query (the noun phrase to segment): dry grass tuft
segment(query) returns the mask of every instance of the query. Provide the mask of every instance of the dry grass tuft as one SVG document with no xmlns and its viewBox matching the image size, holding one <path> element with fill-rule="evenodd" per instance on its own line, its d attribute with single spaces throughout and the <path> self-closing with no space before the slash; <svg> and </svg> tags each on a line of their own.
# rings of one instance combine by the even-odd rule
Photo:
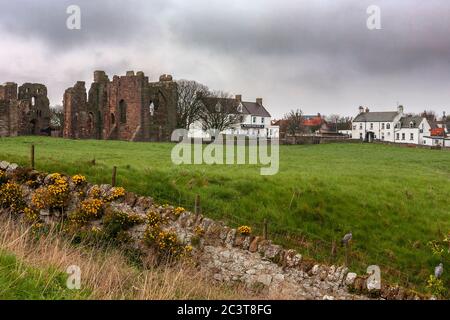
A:
<svg viewBox="0 0 450 320">
<path fill-rule="evenodd" d="M 76 265 L 80 267 L 82 288 L 91 293 L 89 299 L 149 299 L 153 300 L 174 299 L 248 299 L 261 297 L 250 296 L 243 288 L 214 283 L 192 266 L 180 264 L 169 268 L 154 268 L 143 270 L 131 264 L 126 255 L 117 248 L 109 247 L 95 247 L 83 245 L 73 245 L 69 240 L 61 236 L 57 230 L 51 230 L 48 234 L 37 237 L 33 236 L 30 228 L 4 216 L 0 216 L 0 249 L 11 253 L 24 263 L 32 267 L 41 268 L 52 267 L 62 272 L 66 271 L 69 266 Z"/>
</svg>

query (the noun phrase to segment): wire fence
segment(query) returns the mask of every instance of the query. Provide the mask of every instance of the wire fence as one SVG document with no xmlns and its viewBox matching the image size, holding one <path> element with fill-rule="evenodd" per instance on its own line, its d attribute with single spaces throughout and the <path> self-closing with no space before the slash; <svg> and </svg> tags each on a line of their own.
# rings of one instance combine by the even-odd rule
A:
<svg viewBox="0 0 450 320">
<path fill-rule="evenodd" d="M 319 236 L 306 230 L 283 225 L 277 221 L 265 218 L 258 220 L 249 221 L 244 218 L 228 213 L 221 216 L 222 220 L 233 228 L 242 225 L 249 225 L 252 229 L 252 233 L 256 235 L 263 235 L 265 221 L 267 224 L 267 237 L 274 242 L 296 250 L 306 258 L 330 265 L 347 265 L 350 270 L 357 272 L 364 275 L 368 266 L 368 258 L 374 262 L 370 264 L 379 266 L 383 277 L 390 283 L 394 282 L 406 288 L 415 288 L 419 284 L 411 278 L 410 274 L 400 271 L 398 265 L 389 264 L 384 261 L 380 263 L 382 253 L 378 253 L 374 256 L 369 257 L 357 247 L 358 239 L 352 239 L 353 244 L 349 246 L 347 253 L 346 247 L 341 244 L 342 234 L 337 234 L 331 238 L 327 239 Z M 198 195 L 189 199 L 180 195 L 178 202 L 173 204 L 195 212 L 197 203 L 196 199 Z M 210 208 L 201 208 L 200 211 L 207 216 L 211 216 Z"/>
</svg>

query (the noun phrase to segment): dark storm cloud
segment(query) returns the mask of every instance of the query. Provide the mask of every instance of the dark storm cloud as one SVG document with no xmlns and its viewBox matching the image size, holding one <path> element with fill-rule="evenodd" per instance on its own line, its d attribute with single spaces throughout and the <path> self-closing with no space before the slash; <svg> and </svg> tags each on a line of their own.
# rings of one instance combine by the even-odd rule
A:
<svg viewBox="0 0 450 320">
<path fill-rule="evenodd" d="M 419 111 L 425 108 L 450 109 L 450 37 L 450 2 L 446 0 L 317 0 L 313 1 L 237 0 L 146 0 L 116 1 L 108 0 L 82 1 L 20 0 L 3 2 L 0 13 L 0 36 L 10 50 L 0 52 L 0 57 L 11 62 L 0 66 L 1 81 L 14 80 L 18 82 L 41 78 L 51 89 L 52 101 L 60 101 L 64 89 L 79 79 L 89 81 L 94 68 L 104 69 L 109 73 L 122 73 L 128 69 L 141 69 L 155 76 L 163 72 L 171 72 L 178 78 L 192 78 L 215 88 L 243 94 L 248 99 L 263 96 L 273 114 L 278 117 L 292 108 L 302 107 L 305 112 L 353 114 L 358 105 L 364 104 L 377 108 L 391 108 L 398 101 L 407 104 L 408 111 Z M 66 29 L 66 7 L 73 4 L 81 6 L 82 28 L 79 32 Z M 368 30 L 366 8 L 371 5 L 377 5 L 381 8 L 382 30 Z"/>
<path fill-rule="evenodd" d="M 164 1 L 152 1 L 151 9 L 144 6 L 146 1 L 131 0 L 127 1 L 111 0 L 97 0 L 93 1 L 79 0 L 46 1 L 26 0 L 4 2 L 0 14 L 0 25 L 8 32 L 27 38 L 37 38 L 43 40 L 54 49 L 66 50 L 70 47 L 107 43 L 118 45 L 124 45 L 144 36 L 145 35 L 158 34 L 158 15 L 164 8 Z M 73 31 L 66 28 L 66 21 L 69 16 L 66 11 L 70 5 L 78 5 L 81 10 L 82 21 L 81 30 Z"/>
<path fill-rule="evenodd" d="M 174 21 L 172 26 L 178 36 L 179 41 L 204 47 L 214 51 L 235 55 L 241 54 L 249 58 L 261 56 L 278 63 L 298 57 L 313 55 L 325 57 L 337 64 L 343 64 L 349 68 L 372 73 L 395 73 L 409 70 L 425 64 L 442 63 L 448 67 L 450 52 L 450 39 L 447 34 L 450 29 L 450 5 L 445 1 L 430 1 L 425 5 L 419 5 L 419 1 L 395 1 L 393 5 L 386 1 L 337 1 L 340 6 L 332 5 L 326 6 L 319 4 L 313 5 L 301 1 L 293 5 L 274 4 L 267 10 L 256 11 L 250 7 L 240 11 L 217 7 L 214 14 L 207 14 L 194 8 L 187 8 L 182 17 Z M 366 8 L 373 3 L 381 7 L 382 30 L 371 31 L 366 28 Z"/>
</svg>

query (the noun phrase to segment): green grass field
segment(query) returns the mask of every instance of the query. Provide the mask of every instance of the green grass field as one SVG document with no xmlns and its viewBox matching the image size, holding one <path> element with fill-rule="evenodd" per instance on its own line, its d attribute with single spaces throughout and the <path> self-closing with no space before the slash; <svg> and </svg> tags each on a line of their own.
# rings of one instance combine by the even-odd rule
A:
<svg viewBox="0 0 450 320">
<path fill-rule="evenodd" d="M 244 224 L 252 226 L 256 232 L 260 232 L 262 220 L 268 219 L 270 237 L 279 243 L 295 248 L 307 256 L 328 263 L 344 263 L 346 253 L 339 245 L 340 238 L 349 231 L 353 232 L 353 242 L 349 258 L 352 270 L 364 272 L 368 265 L 376 264 L 381 267 L 382 277 L 392 282 L 409 283 L 423 289 L 426 279 L 438 263 L 427 246 L 428 241 L 441 238 L 450 228 L 450 152 L 370 144 L 335 144 L 292 146 L 280 146 L 280 171 L 275 176 L 261 176 L 257 165 L 173 165 L 170 157 L 173 144 L 163 143 L 133 143 L 114 141 L 79 141 L 39 137 L 0 138 L 0 159 L 28 165 L 31 142 L 36 145 L 36 166 L 38 170 L 71 174 L 81 173 L 94 183 L 110 183 L 112 166 L 118 166 L 118 184 L 131 191 L 152 196 L 159 202 L 193 208 L 195 195 L 200 193 L 203 213 L 210 217 L 224 220 L 234 226 Z M 332 258 L 331 251 L 333 240 L 338 242 L 337 254 Z M 96 165 L 90 164 L 95 157 Z"/>
<path fill-rule="evenodd" d="M 13 254 L 0 250 L 0 300 L 70 300 L 86 298 L 88 295 L 87 293 L 74 290 L 69 290 L 66 286 L 67 274 L 64 274 L 52 268 L 40 269 L 28 266 L 16 258 Z"/>
</svg>

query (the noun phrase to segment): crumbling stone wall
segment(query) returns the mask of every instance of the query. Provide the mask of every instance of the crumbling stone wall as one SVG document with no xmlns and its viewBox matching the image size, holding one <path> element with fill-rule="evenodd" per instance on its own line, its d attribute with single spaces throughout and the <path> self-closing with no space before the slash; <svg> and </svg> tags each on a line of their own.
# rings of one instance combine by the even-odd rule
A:
<svg viewBox="0 0 450 320">
<path fill-rule="evenodd" d="M 159 82 L 150 83 L 148 78 L 141 72 L 128 71 L 125 76 L 114 76 L 111 82 L 104 71 L 94 71 L 94 80 L 87 96 L 84 83 L 78 82 L 74 87 L 67 89 L 64 95 L 64 106 L 65 118 L 64 137 L 79 139 L 89 138 L 94 139 L 108 139 L 134 141 L 168 141 L 172 132 L 176 126 L 176 114 L 177 92 L 176 84 L 170 75 L 162 75 Z"/>
<path fill-rule="evenodd" d="M 50 135 L 50 120 L 51 114 L 49 105 L 49 101 L 47 97 L 47 88 L 41 84 L 26 83 L 18 88 L 16 83 L 9 82 L 0 87 L 0 136 L 35 135 L 43 134 Z"/>
<path fill-rule="evenodd" d="M 280 298 L 305 299 L 368 299 L 369 297 L 379 299 L 423 299 L 427 297 L 410 290 L 382 282 L 380 291 L 368 288 L 366 283 L 367 275 L 358 276 L 343 266 L 327 266 L 304 258 L 294 250 L 284 248 L 257 235 L 241 234 L 238 230 L 199 214 L 195 214 L 180 208 L 158 204 L 150 197 L 139 196 L 133 193 L 125 192 L 119 197 L 110 197 L 118 190 L 108 185 L 95 186 L 85 182 L 80 186 L 80 176 L 64 177 L 62 181 L 66 181 L 71 196 L 61 209 L 36 209 L 33 200 L 40 189 L 53 179 L 51 175 L 35 171 L 25 171 L 16 165 L 1 160 L 0 169 L 10 181 L 14 181 L 14 177 L 20 176 L 21 181 L 20 185 L 22 206 L 35 210 L 39 224 L 50 224 L 70 220 L 72 216 L 76 215 L 88 195 L 96 193 L 107 199 L 114 199 L 106 204 L 108 210 L 121 213 L 127 216 L 141 217 L 141 222 L 125 230 L 130 247 L 150 257 L 155 253 L 149 249 L 145 240 L 148 227 L 148 212 L 158 216 L 161 231 L 176 235 L 177 241 L 192 248 L 192 257 L 198 266 L 215 281 L 235 282 L 245 285 L 248 290 L 259 292 L 266 291 L 271 297 L 279 294 Z M 101 216 L 95 216 L 84 229 L 99 234 L 105 226 Z M 5 213 L 14 208 L 0 208 L 0 214 Z M 15 218 L 21 215 L 14 211 Z"/>
</svg>

